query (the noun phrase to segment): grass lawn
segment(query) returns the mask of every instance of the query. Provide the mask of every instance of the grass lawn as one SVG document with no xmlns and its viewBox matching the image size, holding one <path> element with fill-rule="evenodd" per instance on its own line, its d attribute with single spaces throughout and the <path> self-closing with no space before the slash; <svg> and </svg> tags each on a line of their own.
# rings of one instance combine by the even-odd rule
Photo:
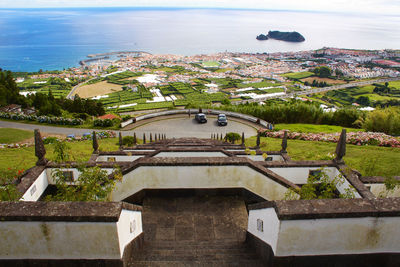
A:
<svg viewBox="0 0 400 267">
<path fill-rule="evenodd" d="M 376 94 L 363 94 L 365 95 L 359 95 L 362 96 L 370 97 L 368 98 L 372 101 L 389 100 L 399 100 L 399 98 L 397 97 L 383 96 Z"/>
<path fill-rule="evenodd" d="M 351 168 L 359 171 L 364 175 L 391 176 L 400 175 L 400 166 L 394 162 L 400 162 L 400 148 L 393 148 L 373 146 L 366 146 L 346 145 L 347 150 L 346 155 L 344 158 L 345 163 Z M 294 160 L 327 160 L 327 154 L 335 152 L 336 147 L 335 143 L 294 140 L 288 140 L 288 155 Z M 261 137 L 261 149 L 263 150 L 276 151 L 281 149 L 281 139 Z M 246 146 L 255 146 L 256 141 L 256 137 L 252 137 L 246 140 Z"/>
<path fill-rule="evenodd" d="M 272 87 L 281 86 L 281 84 L 279 83 L 274 83 L 267 81 L 261 81 L 263 82 L 254 83 L 250 83 L 244 84 L 246 83 L 241 83 L 237 84 L 237 87 L 240 88 L 245 88 L 252 87 L 257 89 L 259 88 L 268 87 Z"/>
<path fill-rule="evenodd" d="M 313 72 L 309 72 L 305 71 L 307 72 L 302 72 L 290 73 L 282 74 L 281 76 L 293 79 L 300 79 L 307 78 L 314 75 L 314 73 Z"/>
<path fill-rule="evenodd" d="M 220 63 L 216 61 L 203 61 L 202 64 L 202 66 L 207 68 L 214 67 L 219 67 L 220 65 Z"/>
<path fill-rule="evenodd" d="M 343 128 L 347 129 L 347 132 L 351 132 L 364 131 L 363 129 L 347 128 L 339 126 L 327 125 L 302 124 L 278 124 L 274 125 L 276 130 L 288 130 L 293 132 L 310 133 L 332 133 L 341 132 Z"/>
<path fill-rule="evenodd" d="M 35 158 L 34 146 L 16 149 L 0 149 L 0 172 L 9 168 L 17 168 L 26 170 L 34 166 L 37 160 L 36 156 Z M 88 161 L 93 151 L 92 146 L 92 142 L 93 141 L 89 140 L 70 143 L 68 143 L 71 148 L 69 153 L 71 160 L 80 161 Z M 119 147 L 117 144 L 118 142 L 118 138 L 110 138 L 106 139 L 100 139 L 99 142 L 100 150 L 105 151 L 117 151 Z M 46 158 L 50 160 L 54 160 L 55 156 L 53 153 L 53 149 L 54 145 L 50 144 L 45 146 L 46 150 Z"/>
<path fill-rule="evenodd" d="M 0 128 L 0 144 L 7 144 L 20 142 L 30 138 L 33 137 L 33 133 L 32 131 L 28 131 L 16 129 L 8 128 Z"/>
</svg>

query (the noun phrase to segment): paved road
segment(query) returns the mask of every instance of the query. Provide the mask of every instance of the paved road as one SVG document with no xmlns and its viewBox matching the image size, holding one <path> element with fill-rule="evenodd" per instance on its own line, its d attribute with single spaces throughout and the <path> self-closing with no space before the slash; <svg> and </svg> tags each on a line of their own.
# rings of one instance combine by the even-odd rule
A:
<svg viewBox="0 0 400 267">
<path fill-rule="evenodd" d="M 192 118 L 185 117 L 168 119 L 167 117 L 163 119 L 145 124 L 128 131 L 122 131 L 122 136 L 131 135 L 135 132 L 140 139 L 143 134 L 156 133 L 166 134 L 168 138 L 192 137 L 205 138 L 209 138 L 212 133 L 224 134 L 228 132 L 235 132 L 240 133 L 244 132 L 246 137 L 257 135 L 256 129 L 253 127 L 237 121 L 229 120 L 228 125 L 224 127 L 219 127 L 216 123 L 216 117 L 211 116 L 206 124 L 199 124 Z M 78 136 L 88 132 L 92 132 L 94 129 L 86 129 L 70 128 L 47 126 L 5 121 L 0 121 L 0 128 L 13 128 L 29 130 L 39 129 L 42 133 L 65 135 L 74 134 Z"/>
<path fill-rule="evenodd" d="M 396 78 L 390 78 L 374 80 L 363 81 L 359 82 L 344 84 L 336 85 L 328 87 L 318 88 L 309 90 L 299 91 L 293 93 L 282 95 L 265 97 L 256 99 L 252 99 L 239 101 L 233 101 L 232 104 L 238 105 L 244 103 L 261 102 L 265 101 L 269 99 L 280 98 L 289 98 L 293 97 L 297 95 L 305 95 L 323 92 L 335 90 L 343 89 L 356 86 L 362 86 L 369 85 L 375 83 L 382 83 L 387 82 L 396 81 L 400 80 L 399 76 Z"/>
<path fill-rule="evenodd" d="M 145 133 L 165 133 L 167 136 L 167 138 L 175 137 L 176 138 L 187 137 L 210 138 L 212 133 L 216 133 L 225 135 L 228 132 L 233 132 L 240 133 L 244 132 L 246 137 L 255 136 L 257 132 L 256 128 L 241 122 L 228 119 L 228 126 L 218 126 L 216 120 L 216 116 L 207 116 L 208 122 L 204 124 L 200 124 L 196 122 L 193 117 L 189 118 L 187 117 L 181 118 L 177 118 L 165 119 L 157 121 L 142 125 L 129 131 L 134 132 L 140 137 Z"/>
</svg>

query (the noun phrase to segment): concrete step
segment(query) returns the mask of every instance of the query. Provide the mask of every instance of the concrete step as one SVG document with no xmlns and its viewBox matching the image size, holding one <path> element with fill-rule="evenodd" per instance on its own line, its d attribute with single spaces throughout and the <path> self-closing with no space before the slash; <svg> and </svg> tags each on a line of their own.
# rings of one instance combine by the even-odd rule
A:
<svg viewBox="0 0 400 267">
<path fill-rule="evenodd" d="M 231 261 L 219 260 L 215 261 L 211 260 L 206 260 L 204 261 L 133 261 L 128 263 L 127 267 L 261 267 L 265 266 L 260 261 L 256 260 L 243 260 Z"/>
<path fill-rule="evenodd" d="M 227 249 L 237 249 L 248 248 L 247 244 L 243 242 L 227 241 L 206 241 L 202 242 L 198 241 L 151 241 L 144 243 L 144 247 L 154 249 L 160 248 L 161 249 L 176 249 L 183 248 L 200 249 L 204 248 L 211 249 L 220 249 L 218 248 Z"/>
<path fill-rule="evenodd" d="M 152 249 L 140 250 L 135 253 L 137 254 L 150 255 L 159 255 L 163 256 L 174 255 L 194 255 L 198 256 L 214 254 L 222 255 L 226 254 L 233 255 L 254 254 L 256 252 L 249 250 L 251 249 L 241 249 L 237 248 L 239 249 Z"/>
</svg>

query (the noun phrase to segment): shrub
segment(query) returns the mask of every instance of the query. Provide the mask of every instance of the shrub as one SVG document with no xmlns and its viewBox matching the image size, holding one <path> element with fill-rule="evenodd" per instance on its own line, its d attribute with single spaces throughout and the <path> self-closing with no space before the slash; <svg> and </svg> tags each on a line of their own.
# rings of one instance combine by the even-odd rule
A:
<svg viewBox="0 0 400 267">
<path fill-rule="evenodd" d="M 127 121 L 133 117 L 130 115 L 124 115 L 123 117 L 122 115 L 122 120 L 123 122 Z"/>
<path fill-rule="evenodd" d="M 126 136 L 122 138 L 124 139 L 123 140 L 122 142 L 124 146 L 128 146 L 129 147 L 134 145 L 134 137 L 132 136 Z"/>
<path fill-rule="evenodd" d="M 400 109 L 392 107 L 393 108 L 380 109 L 370 112 L 367 116 L 363 125 L 363 128 L 368 131 L 381 132 L 391 135 L 400 135 Z"/>
<path fill-rule="evenodd" d="M 101 120 L 102 119 L 98 119 L 94 120 L 93 124 L 95 125 L 93 126 L 104 127 L 109 127 L 113 126 L 113 121 L 109 119 Z"/>
<path fill-rule="evenodd" d="M 230 132 L 226 134 L 225 139 L 230 142 L 233 142 L 241 139 L 241 135 L 237 133 Z"/>
<path fill-rule="evenodd" d="M 58 140 L 56 137 L 46 137 L 48 138 L 44 138 L 43 142 L 45 143 L 43 144 L 53 144 L 59 141 Z"/>
</svg>

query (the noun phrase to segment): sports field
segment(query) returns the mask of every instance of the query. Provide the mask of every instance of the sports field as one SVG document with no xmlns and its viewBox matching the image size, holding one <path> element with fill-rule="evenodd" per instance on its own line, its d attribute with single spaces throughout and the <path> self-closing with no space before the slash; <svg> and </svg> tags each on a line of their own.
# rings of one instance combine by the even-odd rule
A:
<svg viewBox="0 0 400 267">
<path fill-rule="evenodd" d="M 114 92 L 121 91 L 123 90 L 121 85 L 113 84 L 106 82 L 108 81 L 103 81 L 101 82 L 100 82 L 88 85 L 84 85 L 78 88 L 77 87 L 76 94 L 78 95 L 82 98 L 89 98 L 101 95 L 105 95 Z"/>
</svg>

